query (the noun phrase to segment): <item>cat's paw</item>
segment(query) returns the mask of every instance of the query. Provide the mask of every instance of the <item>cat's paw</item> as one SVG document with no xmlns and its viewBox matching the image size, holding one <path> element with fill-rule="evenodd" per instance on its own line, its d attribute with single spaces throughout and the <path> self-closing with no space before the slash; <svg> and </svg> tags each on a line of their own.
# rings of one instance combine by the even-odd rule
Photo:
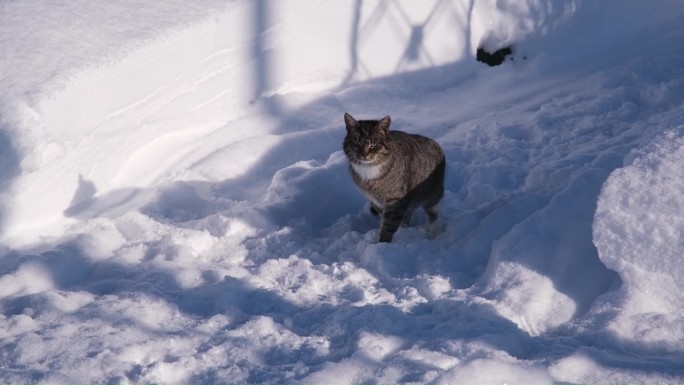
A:
<svg viewBox="0 0 684 385">
<path fill-rule="evenodd" d="M 393 238 L 393 234 L 389 234 L 391 233 L 381 231 L 378 238 L 378 242 L 381 243 L 389 243 L 391 242 Z"/>
</svg>

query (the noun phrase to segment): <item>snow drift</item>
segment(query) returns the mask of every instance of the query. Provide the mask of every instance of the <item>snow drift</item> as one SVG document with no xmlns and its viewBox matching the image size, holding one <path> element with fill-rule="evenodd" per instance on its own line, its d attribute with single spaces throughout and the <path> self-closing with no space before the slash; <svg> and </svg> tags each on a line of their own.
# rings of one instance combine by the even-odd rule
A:
<svg viewBox="0 0 684 385">
<path fill-rule="evenodd" d="M 684 296 L 683 292 L 684 270 L 680 262 L 683 241 L 681 208 L 684 204 L 683 198 L 684 174 L 681 167 L 684 154 L 684 142 L 681 127 L 676 130 L 668 131 L 652 143 L 636 152 L 633 163 L 614 172 L 605 184 L 600 197 L 594 223 L 594 238 L 601 260 L 610 268 L 618 272 L 623 281 L 622 288 L 611 295 L 612 305 L 618 313 L 608 326 L 617 336 L 628 341 L 644 343 L 653 348 L 678 351 L 684 341 Z"/>
<path fill-rule="evenodd" d="M 438 66 L 472 57 L 478 45 L 507 45 L 572 13 L 574 2 L 547 5 L 512 1 L 494 7 L 469 1 L 454 3 L 435 1 L 430 4 L 357 2 L 309 3 L 256 1 L 221 4 L 209 1 L 189 6 L 179 3 L 143 6 L 122 22 L 123 15 L 135 5 L 123 1 L 100 8 L 88 4 L 74 3 L 51 7 L 55 15 L 31 11 L 50 4 L 6 4 L 4 24 L 5 51 L 15 53 L 6 59 L 4 106 L 8 121 L 4 127 L 14 132 L 7 141 L 7 164 L 20 174 L 6 176 L 12 188 L 5 196 L 5 223 L 0 234 L 20 238 L 25 229 L 47 226 L 43 231 L 56 234 L 61 230 L 48 228 L 63 217 L 63 212 L 84 198 L 77 193 L 81 181 L 89 181 L 93 195 L 126 188 L 125 200 L 135 200 L 131 189 L 148 186 L 174 170 L 188 168 L 188 156 L 199 158 L 212 150 L 185 145 L 219 129 L 227 131 L 226 124 L 237 119 L 249 104 L 258 101 L 275 114 L 282 95 L 323 90 L 345 83 Z M 230 143 L 258 133 L 239 131 Z M 263 123 L 262 134 L 269 131 L 268 123 Z M 75 15 L 80 15 L 76 23 L 69 22 Z"/>
<path fill-rule="evenodd" d="M 0 48 L 3 53 L 0 90 L 0 373 L 3 382 L 362 383 L 366 382 L 571 383 L 678 383 L 684 380 L 680 254 L 681 129 L 684 106 L 684 54 L 674 48 L 684 39 L 683 13 L 675 0 L 584 3 L 569 0 L 447 1 L 251 1 L 145 4 L 119 0 L 112 2 L 11 2 L 0 5 Z M 448 163 L 440 236 L 430 241 L 418 216 L 412 227 L 400 229 L 392 244 L 376 244 L 377 222 L 350 181 L 341 147 L 345 110 L 362 119 L 391 115 L 396 128 L 433 137 L 444 147 Z M 516 52 L 501 67 L 489 68 L 474 61 L 477 47 L 493 50 L 512 44 Z"/>
</svg>

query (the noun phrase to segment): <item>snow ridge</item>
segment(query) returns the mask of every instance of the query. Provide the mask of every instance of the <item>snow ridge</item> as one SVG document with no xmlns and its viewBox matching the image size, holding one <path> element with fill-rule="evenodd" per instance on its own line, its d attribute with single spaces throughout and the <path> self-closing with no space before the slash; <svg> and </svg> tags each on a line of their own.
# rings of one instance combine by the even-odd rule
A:
<svg viewBox="0 0 684 385">
<path fill-rule="evenodd" d="M 683 11 L 674 0 L 580 4 L 576 1 L 432 2 L 268 2 L 197 3 L 182 17 L 185 3 L 138 8 L 123 0 L 102 11 L 84 3 L 41 3 L 59 26 L 61 53 L 44 44 L 36 57 L 26 52 L 3 62 L 0 125 L 0 383 L 681 383 L 684 379 L 681 217 L 684 97 L 684 53 L 673 49 L 684 37 Z M 390 114 L 397 129 L 435 138 L 446 152 L 447 169 L 438 236 L 428 240 L 420 213 L 387 244 L 377 244 L 377 221 L 352 183 L 342 147 L 344 110 L 367 120 Z M 44 43 L 48 25 L 35 36 L 19 19 L 31 13 L 31 4 L 3 4 L 0 28 Z M 472 60 L 477 46 L 516 43 L 513 60 L 493 69 Z M 96 25 L 122 14 L 136 15 L 123 32 Z M 19 47 L 11 39 L 0 41 L 3 53 Z M 63 58 L 41 69 L 39 58 Z M 67 43 L 88 31 L 92 39 Z M 118 39 L 111 51 L 101 47 Z"/>
</svg>

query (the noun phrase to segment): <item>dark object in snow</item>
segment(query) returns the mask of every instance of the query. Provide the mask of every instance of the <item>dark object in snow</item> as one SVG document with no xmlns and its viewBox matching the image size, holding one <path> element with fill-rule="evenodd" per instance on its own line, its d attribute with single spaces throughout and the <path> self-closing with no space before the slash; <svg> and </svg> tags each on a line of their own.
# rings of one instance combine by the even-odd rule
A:
<svg viewBox="0 0 684 385">
<path fill-rule="evenodd" d="M 496 66 L 502 64 L 506 56 L 512 54 L 512 50 L 511 47 L 506 47 L 498 50 L 491 54 L 482 48 L 478 48 L 476 55 L 476 60 L 482 62 L 491 66 Z"/>
<path fill-rule="evenodd" d="M 435 207 L 444 195 L 445 156 L 443 151 L 437 142 L 427 137 L 396 130 L 390 130 L 391 118 L 386 116 L 380 120 L 357 120 L 345 112 L 344 119 L 347 132 L 343 144 L 343 150 L 349 161 L 349 169 L 353 182 L 369 200 L 372 214 L 381 216 L 378 242 L 391 242 L 396 231 L 402 223 L 407 225 L 413 209 L 422 207 L 428 216 L 430 237 L 436 236 L 438 213 Z"/>
</svg>

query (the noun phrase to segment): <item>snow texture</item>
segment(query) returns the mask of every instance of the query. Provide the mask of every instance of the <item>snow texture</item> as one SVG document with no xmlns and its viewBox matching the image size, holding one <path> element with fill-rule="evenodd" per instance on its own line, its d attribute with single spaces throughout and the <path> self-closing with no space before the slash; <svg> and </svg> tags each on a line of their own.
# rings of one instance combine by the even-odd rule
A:
<svg viewBox="0 0 684 385">
<path fill-rule="evenodd" d="M 282 1 L 0 1 L 0 383 L 675 383 L 684 383 L 684 194 L 684 10 L 676 0 L 582 2 L 578 0 Z M 343 151 L 344 111 L 364 120 L 392 115 L 393 128 L 433 137 L 445 150 L 447 167 L 438 236 L 431 240 L 420 212 L 386 244 L 376 243 L 378 220 L 351 181 Z M 514 54 L 500 66 L 489 67 L 474 60 L 478 47 L 492 51 L 512 45 Z"/>
</svg>

